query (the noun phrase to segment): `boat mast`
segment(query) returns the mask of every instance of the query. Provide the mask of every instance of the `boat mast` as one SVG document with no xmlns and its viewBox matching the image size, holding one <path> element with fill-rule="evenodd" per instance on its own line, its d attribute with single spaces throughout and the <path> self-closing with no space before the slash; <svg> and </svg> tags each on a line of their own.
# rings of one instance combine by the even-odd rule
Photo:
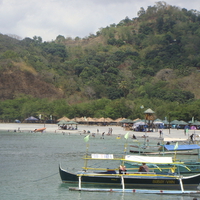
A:
<svg viewBox="0 0 200 200">
<path fill-rule="evenodd" d="M 124 137 L 126 140 L 124 147 L 124 153 L 123 158 L 122 165 L 124 165 L 124 160 L 127 153 L 128 140 L 129 136 L 129 132 L 127 132 L 124 136 Z"/>
<path fill-rule="evenodd" d="M 87 165 L 88 161 L 87 157 L 88 159 L 88 154 L 89 144 L 86 144 L 86 151 L 85 158 L 86 158 L 84 162 L 84 166 L 85 172 L 87 169 Z"/>
<path fill-rule="evenodd" d="M 88 155 L 89 143 L 88 144 L 89 140 L 89 136 L 91 135 L 88 135 L 84 137 L 84 141 L 86 142 L 86 152 L 85 157 L 84 166 L 85 172 L 87 169 L 87 164 L 88 160 L 87 162 Z"/>
</svg>

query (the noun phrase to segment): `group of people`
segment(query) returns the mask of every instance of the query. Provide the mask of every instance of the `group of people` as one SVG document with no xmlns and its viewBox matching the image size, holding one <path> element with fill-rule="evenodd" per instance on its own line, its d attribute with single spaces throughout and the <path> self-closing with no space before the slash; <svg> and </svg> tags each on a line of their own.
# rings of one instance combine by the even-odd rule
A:
<svg viewBox="0 0 200 200">
<path fill-rule="evenodd" d="M 147 163 L 142 163 L 142 164 L 139 168 L 138 172 L 149 172 L 149 167 L 145 164 Z M 119 170 L 119 174 L 126 174 L 127 171 L 125 166 L 124 165 L 120 165 Z"/>
<path fill-rule="evenodd" d="M 71 126 L 64 125 L 60 125 L 59 127 L 64 130 L 77 130 L 78 129 L 77 124 L 75 127 Z"/>
</svg>

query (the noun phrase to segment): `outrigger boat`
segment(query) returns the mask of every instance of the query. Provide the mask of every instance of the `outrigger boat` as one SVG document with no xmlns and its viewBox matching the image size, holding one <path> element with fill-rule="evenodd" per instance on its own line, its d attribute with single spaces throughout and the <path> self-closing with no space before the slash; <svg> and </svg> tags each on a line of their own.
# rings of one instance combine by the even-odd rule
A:
<svg viewBox="0 0 200 200">
<path fill-rule="evenodd" d="M 175 145 L 163 145 L 162 148 L 164 150 L 159 152 L 160 156 L 159 155 L 158 159 L 166 158 L 165 156 L 169 154 L 167 153 L 170 153 L 174 155 L 174 160 L 178 160 L 183 163 L 185 164 L 183 165 L 179 165 L 178 169 L 178 173 L 182 174 L 195 173 L 200 173 L 200 161 L 199 163 L 200 157 L 200 146 L 196 144 L 192 144 L 188 145 L 178 145 L 177 149 L 176 147 L 175 149 Z M 198 155 L 197 158 L 193 159 L 186 160 L 185 158 L 179 159 L 177 159 L 177 153 L 179 156 L 178 152 L 183 152 L 184 155 Z M 133 168 L 138 166 L 138 164 L 137 163 L 129 162 L 125 162 L 126 167 L 129 168 Z M 152 161 L 154 157 L 151 157 L 155 154 L 153 153 L 143 153 L 147 155 L 142 157 L 144 158 L 142 159 L 148 158 L 146 159 L 150 158 Z M 149 167 L 153 167 L 153 164 L 152 166 L 150 161 L 148 165 Z M 159 163 L 156 165 L 161 167 L 164 169 L 162 164 L 162 167 Z M 190 152 L 194 150 L 196 150 L 196 153 L 192 153 Z M 163 171 L 167 172 L 167 169 Z M 142 154 L 137 154 L 140 155 L 144 155 Z M 186 169 L 189 168 L 190 170 Z M 156 168 L 155 171 L 157 171 Z"/>
<path fill-rule="evenodd" d="M 85 160 L 85 165 L 82 171 L 75 173 L 71 173 L 65 170 L 60 166 L 59 167 L 60 176 L 63 183 L 78 183 L 78 188 L 73 190 L 81 190 L 82 187 L 81 184 L 86 184 L 92 186 L 96 185 L 101 186 L 111 186 L 115 188 L 123 188 L 120 190 L 125 191 L 125 188 L 139 189 L 170 190 L 178 190 L 183 192 L 184 194 L 185 190 L 190 190 L 196 193 L 200 192 L 196 191 L 200 183 L 200 174 L 184 177 L 176 174 L 170 173 L 163 173 L 161 168 L 160 173 L 150 172 L 132 172 L 127 170 L 127 172 L 122 174 L 115 167 L 114 169 L 110 168 L 90 168 L 86 165 L 88 160 L 100 160 L 104 160 L 108 161 L 117 160 L 123 163 L 126 161 L 130 161 L 130 157 L 125 156 L 124 158 L 114 158 L 113 154 L 92 154 L 91 157 L 86 155 L 84 158 Z M 183 165 L 183 163 L 179 163 L 171 162 L 171 167 L 175 165 Z M 96 171 L 88 171 L 91 169 Z M 166 163 L 161 164 L 168 164 L 166 160 Z M 142 163 L 143 161 L 137 161 Z"/>
<path fill-rule="evenodd" d="M 188 144 L 178 145 L 178 147 L 175 151 L 174 148 L 175 145 L 163 145 L 159 144 L 152 146 L 148 144 L 142 144 L 144 145 L 137 144 L 139 145 L 134 144 L 136 145 L 130 145 L 130 153 L 136 153 L 142 155 L 159 155 L 174 154 L 174 153 L 182 155 L 199 155 L 200 153 L 199 151 L 200 147 L 199 145 L 195 144 Z M 198 151 L 195 151 L 196 150 Z"/>
</svg>

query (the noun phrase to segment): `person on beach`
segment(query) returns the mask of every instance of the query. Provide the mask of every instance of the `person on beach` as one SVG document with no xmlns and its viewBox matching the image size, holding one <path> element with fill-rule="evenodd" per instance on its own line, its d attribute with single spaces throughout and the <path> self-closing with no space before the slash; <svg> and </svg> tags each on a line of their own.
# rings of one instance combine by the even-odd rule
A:
<svg viewBox="0 0 200 200">
<path fill-rule="evenodd" d="M 186 135 L 186 128 L 184 128 L 184 135 Z"/>
<path fill-rule="evenodd" d="M 162 131 L 160 129 L 159 134 L 160 132 L 160 139 L 161 137 Z"/>
<path fill-rule="evenodd" d="M 104 136 L 105 132 L 103 132 L 102 135 L 102 139 L 104 139 Z"/>
<path fill-rule="evenodd" d="M 110 128 L 110 134 L 112 135 L 113 130 L 114 129 Z"/>
<path fill-rule="evenodd" d="M 137 139 L 135 135 L 133 133 L 132 139 Z"/>
<path fill-rule="evenodd" d="M 142 164 L 139 168 L 138 172 L 149 172 L 149 167 L 145 164 L 147 163 L 142 163 Z"/>
<path fill-rule="evenodd" d="M 163 136 L 163 133 L 161 129 L 159 132 L 160 134 L 160 138 L 164 137 Z"/>
<path fill-rule="evenodd" d="M 193 144 L 194 142 L 194 134 L 191 134 L 190 136 L 190 140 Z"/>
</svg>

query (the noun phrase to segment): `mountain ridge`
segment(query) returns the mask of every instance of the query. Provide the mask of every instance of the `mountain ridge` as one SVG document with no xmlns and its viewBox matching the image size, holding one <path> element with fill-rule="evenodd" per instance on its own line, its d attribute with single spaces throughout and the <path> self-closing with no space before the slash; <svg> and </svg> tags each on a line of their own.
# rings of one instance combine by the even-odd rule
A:
<svg viewBox="0 0 200 200">
<path fill-rule="evenodd" d="M 142 7 L 138 12 L 138 18 L 129 19 L 128 17 L 115 24 L 100 29 L 95 35 L 91 34 L 87 37 L 82 39 L 78 37 L 74 39 L 59 35 L 54 42 L 42 42 L 42 38 L 37 36 L 20 40 L 14 39 L 4 35 L 0 34 L 0 71 L 13 71 L 13 73 L 20 74 L 20 80 L 25 82 L 20 84 L 13 74 L 7 77 L 10 83 L 9 87 L 0 95 L 0 99 L 12 98 L 13 91 L 20 92 L 39 98 L 70 98 L 74 95 L 79 95 L 88 100 L 103 98 L 113 99 L 128 98 L 135 96 L 135 98 L 142 98 L 148 95 L 147 85 L 155 91 L 154 83 L 160 81 L 160 87 L 164 90 L 181 90 L 184 95 L 186 91 L 194 95 L 194 99 L 199 99 L 198 89 L 199 79 L 194 76 L 199 77 L 198 72 L 200 65 L 199 53 L 200 39 L 200 16 L 198 11 L 182 9 L 175 6 L 171 6 L 164 2 L 157 2 L 155 6 L 149 6 L 146 11 Z M 34 88 L 29 82 L 26 76 L 33 80 Z M 1 89 L 7 83 L 0 80 Z M 40 82 L 42 89 L 37 87 L 37 82 Z M 27 85 L 33 89 L 29 90 L 25 87 Z M 24 71 L 29 71 L 29 75 Z M 159 74 L 163 76 L 159 79 Z M 171 100 L 176 102 L 176 98 Z M 53 91 L 54 95 L 49 94 Z"/>
</svg>

